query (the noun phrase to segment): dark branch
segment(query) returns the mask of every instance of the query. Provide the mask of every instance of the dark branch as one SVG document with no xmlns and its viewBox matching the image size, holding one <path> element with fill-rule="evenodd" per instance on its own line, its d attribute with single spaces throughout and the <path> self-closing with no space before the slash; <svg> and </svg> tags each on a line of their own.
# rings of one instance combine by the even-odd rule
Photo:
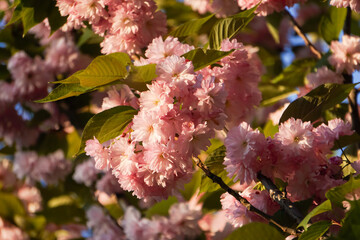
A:
<svg viewBox="0 0 360 240">
<path fill-rule="evenodd" d="M 290 216 L 299 224 L 302 220 L 304 218 L 302 214 L 294 205 L 287 197 L 286 199 L 285 193 L 281 192 L 273 182 L 268 178 L 260 173 L 258 173 L 257 177 L 265 187 L 268 191 L 271 198 L 280 205 L 281 208 L 285 210 L 286 213 Z"/>
<path fill-rule="evenodd" d="M 214 183 L 216 183 L 224 190 L 231 195 L 244 206 L 248 210 L 255 213 L 256 214 L 278 227 L 284 232 L 288 233 L 292 235 L 297 235 L 297 232 L 293 229 L 282 226 L 271 218 L 269 215 L 263 212 L 252 205 L 250 204 L 248 200 L 244 198 L 237 192 L 231 188 L 226 184 L 224 182 L 220 177 L 212 173 L 199 159 L 195 158 L 194 159 L 194 160 L 197 166 L 204 172 L 207 177 L 211 179 Z"/>
<path fill-rule="evenodd" d="M 321 59 L 322 55 L 320 51 L 312 44 L 303 31 L 300 26 L 296 21 L 292 15 L 285 9 L 284 11 L 288 16 L 290 19 L 293 25 L 293 28 L 298 35 L 303 39 L 306 45 L 307 46 L 308 46 L 311 52 L 319 59 Z"/>
</svg>

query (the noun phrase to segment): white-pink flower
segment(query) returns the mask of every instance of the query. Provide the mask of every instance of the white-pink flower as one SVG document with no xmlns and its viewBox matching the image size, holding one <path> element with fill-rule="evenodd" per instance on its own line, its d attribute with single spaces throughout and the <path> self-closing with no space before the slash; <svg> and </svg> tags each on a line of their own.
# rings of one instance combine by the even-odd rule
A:
<svg viewBox="0 0 360 240">
<path fill-rule="evenodd" d="M 325 66 L 322 67 L 317 69 L 318 70 L 314 73 L 311 73 L 306 76 L 306 77 L 309 81 L 310 86 L 313 88 L 315 88 L 323 84 L 328 83 L 336 83 L 338 84 L 343 83 L 344 79 L 341 75 L 337 74 L 329 69 Z"/>
<path fill-rule="evenodd" d="M 331 47 L 332 55 L 328 59 L 331 65 L 335 67 L 337 73 L 342 73 L 344 72 L 351 75 L 354 70 L 360 70 L 360 37 L 356 36 L 352 36 L 344 35 L 342 38 L 342 42 L 336 41 L 331 41 Z"/>
<path fill-rule="evenodd" d="M 279 132 L 275 134 L 275 138 L 274 139 L 279 141 L 288 151 L 293 152 L 302 151 L 307 152 L 312 150 L 313 145 L 314 135 L 312 131 L 313 127 L 310 122 L 303 122 L 299 119 L 290 118 L 279 126 Z"/>
</svg>

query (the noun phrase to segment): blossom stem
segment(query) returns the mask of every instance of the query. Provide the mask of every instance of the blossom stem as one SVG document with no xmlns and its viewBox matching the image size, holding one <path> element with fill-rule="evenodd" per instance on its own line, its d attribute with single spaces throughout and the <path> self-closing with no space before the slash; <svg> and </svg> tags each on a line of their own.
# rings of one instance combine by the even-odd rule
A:
<svg viewBox="0 0 360 240">
<path fill-rule="evenodd" d="M 307 46 L 308 46 L 311 52 L 319 59 L 321 59 L 322 55 L 320 51 L 312 44 L 303 31 L 300 26 L 296 21 L 292 15 L 291 15 L 289 11 L 285 9 L 285 12 L 289 17 L 293 25 L 293 28 L 296 33 L 303 39 L 306 45 Z"/>
<path fill-rule="evenodd" d="M 273 224 L 279 228 L 284 232 L 288 233 L 292 235 L 297 235 L 299 234 L 295 230 L 291 228 L 285 227 L 281 225 L 275 221 L 267 214 L 258 209 L 249 203 L 249 201 L 241 196 L 240 194 L 231 188 L 218 176 L 212 173 L 208 168 L 200 159 L 196 158 L 194 158 L 194 160 L 197 166 L 204 172 L 207 177 L 211 179 L 214 183 L 216 183 L 224 190 L 231 195 L 238 201 L 249 211 L 253 212 L 261 217 L 266 220 Z"/>
<path fill-rule="evenodd" d="M 276 202 L 280 205 L 281 208 L 285 210 L 285 212 L 295 220 L 298 225 L 301 222 L 304 217 L 302 214 L 286 196 L 284 192 L 281 192 L 273 182 L 267 177 L 263 175 L 259 172 L 257 175 L 257 177 L 269 192 L 270 197 Z"/>
</svg>

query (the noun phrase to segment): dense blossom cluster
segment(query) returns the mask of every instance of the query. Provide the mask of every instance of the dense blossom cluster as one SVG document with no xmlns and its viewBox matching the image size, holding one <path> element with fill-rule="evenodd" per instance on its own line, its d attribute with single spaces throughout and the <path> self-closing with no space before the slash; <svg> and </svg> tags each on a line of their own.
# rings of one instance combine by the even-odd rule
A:
<svg viewBox="0 0 360 240">
<path fill-rule="evenodd" d="M 21 179 L 25 178 L 26 182 L 30 184 L 35 184 L 33 183 L 43 181 L 47 184 L 56 184 L 59 180 L 63 179 L 68 174 L 71 169 L 71 165 L 69 161 L 65 159 L 64 153 L 60 150 L 57 151 L 48 155 L 44 156 L 39 156 L 36 152 L 32 151 L 22 152 L 17 152 L 15 156 L 13 169 L 18 178 Z"/>
<path fill-rule="evenodd" d="M 216 0 L 212 1 L 208 0 L 194 0 L 196 1 L 185 0 L 184 3 L 191 6 L 193 10 L 197 11 L 202 14 L 206 13 L 207 11 L 212 12 L 216 14 L 220 17 L 228 16 L 238 12 L 239 8 L 243 10 L 253 8 L 259 4 L 255 12 L 261 14 L 259 15 L 265 16 L 274 12 L 274 11 L 278 12 L 284 10 L 285 6 L 290 7 L 297 3 L 303 2 L 306 0 L 262 0 L 264 1 L 256 0 L 228 0 L 224 1 Z"/>
<path fill-rule="evenodd" d="M 193 169 L 191 157 L 196 156 L 210 144 L 209 139 L 215 136 L 215 130 L 221 130 L 224 126 L 227 117 L 225 113 L 229 113 L 228 124 L 233 125 L 244 119 L 260 101 L 261 97 L 257 85 L 260 80 L 261 63 L 256 56 L 254 49 L 245 47 L 240 42 L 224 40 L 221 50 L 228 51 L 235 49 L 233 53 L 222 59 L 219 63 L 222 67 L 207 68 L 195 73 L 191 62 L 180 56 L 193 48 L 188 45 L 182 44 L 176 39 L 169 37 L 164 41 L 160 38 L 154 39 L 145 54 L 146 59 L 141 58 L 136 64 L 141 65 L 152 63 L 157 63 L 157 79 L 147 88 L 150 90 L 140 93 L 139 104 L 139 111 L 130 125 L 132 132 L 126 131 L 120 136 L 112 141 L 109 147 L 103 148 L 96 139 L 88 141 L 85 149 L 87 154 L 95 158 L 97 168 L 102 169 L 111 167 L 113 174 L 117 177 L 122 188 L 132 192 L 140 198 L 158 200 L 168 196 L 190 179 Z M 137 108 L 136 98 L 130 91 L 123 88 L 122 93 L 130 93 L 125 97 L 120 95 L 113 90 L 109 93 L 109 97 L 104 99 L 103 108 L 116 105 L 130 105 Z"/>
<path fill-rule="evenodd" d="M 32 101 L 45 97 L 48 93 L 48 83 L 54 80 L 57 75 L 62 74 L 67 75 L 86 67 L 92 59 L 86 55 L 81 54 L 70 35 L 59 30 L 50 36 L 50 28 L 46 20 L 29 31 L 36 36 L 45 47 L 44 60 L 40 56 L 30 57 L 25 51 L 18 51 L 10 58 L 7 67 L 11 75 L 12 82 L 0 81 L 0 113 L 2 117 L 0 120 L 0 136 L 6 144 L 11 145 L 15 144 L 20 147 L 27 147 L 33 145 L 36 141 L 39 134 L 50 129 L 57 129 L 66 121 L 66 117 L 60 113 L 56 105 L 52 103 L 40 104 L 36 104 Z M 50 117 L 36 127 L 29 126 L 29 118 L 38 111 L 46 111 L 50 113 Z M 23 111 L 24 108 L 29 109 L 29 112 Z"/>
<path fill-rule="evenodd" d="M 241 183 L 251 184 L 256 178 L 257 173 L 260 172 L 273 179 L 279 178 L 283 181 L 288 183 L 287 190 L 290 199 L 295 200 L 302 200 L 312 197 L 320 201 L 324 199 L 324 193 L 330 188 L 343 183 L 341 176 L 341 162 L 335 161 L 328 157 L 335 142 L 341 136 L 352 135 L 351 124 L 345 123 L 339 119 L 330 120 L 327 125 L 322 124 L 316 128 L 312 126 L 310 122 L 303 122 L 299 119 L 291 118 L 279 126 L 279 132 L 275 134 L 274 138 L 265 138 L 264 135 L 257 130 L 253 130 L 247 123 L 243 123 L 237 127 L 231 128 L 225 141 L 227 152 L 224 163 L 229 174 L 229 178 L 235 176 L 235 179 L 239 179 Z"/>
<path fill-rule="evenodd" d="M 327 125 L 323 124 L 315 128 L 308 122 L 304 122 L 291 118 L 285 122 L 280 124 L 279 131 L 273 138 L 266 138 L 257 130 L 253 130 L 248 124 L 244 122 L 230 130 L 225 141 L 227 151 L 224 163 L 228 176 L 240 181 L 241 187 L 241 196 L 249 200 L 252 205 L 271 215 L 276 211 L 276 207 L 266 192 L 254 190 L 254 182 L 257 178 L 257 174 L 261 173 L 269 177 L 273 180 L 280 179 L 288 184 L 286 188 L 289 199 L 296 201 L 304 200 L 313 197 L 316 203 L 324 200 L 326 191 L 343 183 L 341 167 L 342 159 L 338 157 L 330 157 L 336 140 L 341 136 L 352 134 L 351 125 L 339 119 L 330 120 Z M 237 227 L 252 221 L 259 221 L 258 216 L 250 212 L 230 195 L 226 193 L 222 197 L 222 206 L 232 224 Z"/>
<path fill-rule="evenodd" d="M 120 226 L 113 220 L 106 216 L 101 208 L 95 205 L 88 209 L 87 214 L 86 213 L 88 220 L 87 225 L 92 231 L 92 240 L 103 239 L 106 235 L 106 239 L 127 239 L 138 240 L 146 238 L 151 240 L 162 239 L 176 239 L 180 240 L 185 239 L 193 239 L 201 233 L 201 231 L 198 222 L 202 216 L 199 206 L 194 206 L 187 202 L 180 202 L 172 205 L 169 210 L 169 217 L 155 215 L 150 219 L 141 217 L 141 213 L 135 208 L 131 206 L 127 207 L 124 215 L 121 221 L 117 222 Z"/>
<path fill-rule="evenodd" d="M 350 114 L 343 111 L 344 102 L 333 107 L 320 105 L 323 116 L 314 122 L 291 118 L 279 124 L 282 113 L 291 103 L 287 96 L 299 89 L 298 98 L 325 83 L 356 82 L 354 71 L 360 70 L 360 39 L 346 23 L 339 41 L 332 41 L 329 53 L 319 60 L 302 58 L 315 58 L 308 45 L 296 46 L 290 39 L 291 21 L 304 35 L 314 30 L 313 22 L 323 18 L 334 21 L 333 7 L 348 7 L 347 20 L 358 21 L 350 10 L 360 13 L 360 0 L 331 0 L 326 4 L 303 0 L 189 0 L 179 1 L 131 0 L 49 0 L 51 14 L 35 2 L 0 0 L 0 13 L 6 25 L 0 30 L 0 52 L 7 56 L 0 56 L 0 201 L 6 208 L 0 210 L 0 239 L 36 239 L 40 238 L 65 240 L 84 238 L 92 240 L 114 239 L 223 239 L 235 229 L 254 221 L 266 223 L 280 214 L 294 210 L 275 202 L 273 193 L 261 179 L 262 175 L 277 186 L 288 200 L 308 202 L 310 211 L 328 198 L 333 207 L 342 203 L 343 207 L 312 218 L 313 223 L 320 219 L 332 220 L 328 232 L 332 235 L 335 228 L 350 229 L 348 222 L 354 209 L 358 211 L 360 162 L 352 151 L 360 148 L 353 143 L 338 156 L 337 148 L 349 139 L 357 139 L 350 123 L 344 122 Z M 123 62 L 124 78 L 102 85 L 102 76 L 108 75 L 108 59 L 119 60 L 106 55 L 97 58 L 81 76 L 74 74 L 88 66 L 92 58 L 103 53 L 126 52 L 132 61 Z M 96 126 L 113 107 L 129 110 L 128 120 L 119 125 L 119 135 L 105 142 L 98 141 L 110 137 Z M 230 16 L 255 7 L 255 13 L 250 23 Z M 234 191 L 265 215 L 263 219 L 234 198 Z M 293 83 L 289 71 L 304 62 L 307 69 Z M 229 17 L 223 21 L 192 14 L 184 16 L 181 11 L 190 11 L 190 7 L 201 14 L 213 13 L 218 18 Z M 233 190 L 221 194 L 213 191 L 215 187 L 228 188 L 221 183 L 220 178 L 235 182 L 227 184 Z M 196 20 L 171 33 L 179 37 L 166 36 L 167 28 L 174 29 L 190 17 Z M 322 34 L 318 34 L 313 44 L 321 54 L 325 53 Z M 157 69 L 150 84 L 143 86 L 144 71 Z M 193 159 L 203 162 L 216 177 L 203 179 L 202 170 L 210 175 L 200 163 L 194 164 Z M 296 57 L 291 67 L 284 69 L 289 51 Z M 40 104 L 33 101 L 47 96 L 56 102 Z M 219 47 L 211 50 L 213 37 L 223 39 Z M 225 52 L 226 56 L 213 62 L 211 57 Z M 284 11 L 296 4 L 286 15 L 271 13 Z M 85 82 L 94 81 L 95 86 L 88 86 L 81 80 L 88 77 Z M 87 139 L 83 155 L 84 140 L 94 133 L 97 137 Z M 325 192 L 337 194 L 336 201 Z M 289 231 L 294 226 L 281 222 Z M 358 130 L 352 113 L 353 128 Z M 76 94 L 81 97 L 63 99 Z M 311 235 L 314 228 L 309 228 L 307 234 Z M 51 81 L 57 89 L 48 86 Z M 334 102 L 340 103 L 340 95 Z M 293 18 L 288 16 L 298 11 Z M 15 39 L 23 34 L 24 39 Z M 222 38 L 231 35 L 231 40 Z M 74 161 L 67 160 L 74 155 Z"/>
<path fill-rule="evenodd" d="M 236 50 L 228 56 L 220 60 L 219 64 L 222 66 L 212 68 L 208 67 L 199 71 L 205 76 L 210 76 L 215 77 L 216 81 L 223 82 L 227 94 L 225 108 L 225 112 L 227 116 L 227 125 L 232 126 L 238 125 L 242 121 L 247 121 L 254 111 L 254 107 L 259 105 L 261 100 L 261 94 L 258 88 L 258 85 L 261 79 L 260 77 L 263 72 L 263 66 L 256 53 L 258 49 L 247 46 L 245 46 L 241 43 L 234 40 L 230 41 L 228 40 L 224 40 L 221 45 L 221 50 L 224 51 Z"/>
<path fill-rule="evenodd" d="M 131 0 L 120 1 L 116 0 L 83 0 L 77 1 L 61 0 L 57 0 L 57 5 L 62 16 L 68 16 L 64 30 L 78 29 L 85 26 L 84 21 L 90 23 L 94 32 L 99 35 L 104 36 L 104 40 L 101 44 L 103 53 L 122 52 L 127 52 L 131 54 L 135 53 L 140 54 L 142 48 L 148 45 L 152 39 L 166 33 L 166 15 L 162 12 L 157 10 L 157 6 L 153 0 L 147 0 L 143 1 Z"/>
</svg>

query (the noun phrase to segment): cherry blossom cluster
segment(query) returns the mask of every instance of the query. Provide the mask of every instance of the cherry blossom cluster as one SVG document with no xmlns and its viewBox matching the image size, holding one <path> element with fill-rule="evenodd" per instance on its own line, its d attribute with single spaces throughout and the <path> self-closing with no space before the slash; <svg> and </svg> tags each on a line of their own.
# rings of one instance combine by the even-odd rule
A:
<svg viewBox="0 0 360 240">
<path fill-rule="evenodd" d="M 25 181 L 30 184 L 34 184 L 36 182 L 43 182 L 47 184 L 56 184 L 60 180 L 64 179 L 67 174 L 71 171 L 71 163 L 66 159 L 62 150 L 58 150 L 46 156 L 39 156 L 35 151 L 17 152 L 15 155 L 13 170 L 16 175 L 19 179 L 25 178 Z"/>
<path fill-rule="evenodd" d="M 103 100 L 103 109 L 119 105 L 130 105 L 140 110 L 123 134 L 112 141 L 107 147 L 103 147 L 96 139 L 87 141 L 85 152 L 96 160 L 96 168 L 103 169 L 109 167 L 118 179 L 122 188 L 147 201 L 154 200 L 160 200 L 174 193 L 190 179 L 193 171 L 192 156 L 196 156 L 210 144 L 209 139 L 215 136 L 215 130 L 222 130 L 226 120 L 230 126 L 236 124 L 244 119 L 260 101 L 261 95 L 257 87 L 260 77 L 262 66 L 253 48 L 245 47 L 235 40 L 231 41 L 225 40 L 222 45 L 222 51 L 234 50 L 230 55 L 222 59 L 219 63 L 222 67 L 206 68 L 194 73 L 193 63 L 180 56 L 192 49 L 190 45 L 182 44 L 175 38 L 169 37 L 165 40 L 158 38 L 154 39 L 145 53 L 146 59 L 141 58 L 134 64 L 139 65 L 156 63 L 157 78 L 148 87 L 148 91 L 141 92 L 138 100 L 126 86 L 119 91 L 111 90 L 108 97 Z M 225 113 L 231 113 L 228 121 Z"/>
<path fill-rule="evenodd" d="M 240 227 L 244 225 L 254 221 L 263 223 L 264 219 L 252 212 L 246 209 L 246 207 L 236 200 L 233 196 L 228 193 L 223 193 L 221 197 L 220 201 L 226 217 L 235 228 Z M 262 191 L 254 189 L 255 187 L 255 182 L 251 182 L 251 184 L 245 184 L 233 187 L 235 189 L 241 192 L 241 196 L 246 199 L 255 207 L 263 212 L 267 214 L 272 215 L 279 210 L 279 205 L 272 200 L 269 196 L 268 192 L 265 190 Z"/>
<path fill-rule="evenodd" d="M 219 17 L 223 17 L 231 15 L 237 13 L 239 10 L 239 8 L 243 10 L 252 8 L 259 4 L 255 12 L 263 16 L 269 15 L 275 11 L 278 12 L 282 11 L 286 6 L 290 7 L 297 3 L 303 2 L 307 0 L 261 0 L 263 1 L 257 0 L 225 0 L 227 1 L 215 0 L 212 1 L 208 0 L 185 0 L 184 3 L 191 6 L 194 11 L 198 11 L 201 15 L 209 11 L 215 13 Z"/>
<path fill-rule="evenodd" d="M 37 188 L 22 182 L 23 181 L 19 181 L 13 171 L 12 166 L 9 160 L 5 159 L 1 159 L 0 166 L 0 181 L 2 184 L 2 189 L 8 192 L 11 191 L 14 195 L 18 197 L 22 203 L 27 213 L 32 214 L 40 210 L 41 206 L 42 199 L 39 191 Z M 0 231 L 1 233 L 1 226 Z"/>
<path fill-rule="evenodd" d="M 106 239 L 130 239 L 135 240 L 146 239 L 176 239 L 180 240 L 185 239 L 193 239 L 201 233 L 201 232 L 198 222 L 202 216 L 200 206 L 193 206 L 188 202 L 180 202 L 172 205 L 169 210 L 169 217 L 155 215 L 150 219 L 141 217 L 141 213 L 137 209 L 132 206 L 128 206 L 122 219 L 117 221 L 106 216 L 101 207 L 94 205 L 89 208 L 86 213 L 88 221 L 87 225 L 92 231 L 92 240 L 103 239 L 106 235 Z"/>
<path fill-rule="evenodd" d="M 153 0 L 137 1 L 139 0 L 127 0 L 123 1 L 113 0 L 82 0 L 78 1 L 64 0 L 57 0 L 57 5 L 62 16 L 68 16 L 64 30 L 77 29 L 85 26 L 84 21 L 90 23 L 94 32 L 105 37 L 101 44 L 102 52 L 106 54 L 116 52 L 126 52 L 130 54 L 141 53 L 141 49 L 149 44 L 152 39 L 166 33 L 166 15 L 162 12 L 157 10 L 157 6 Z"/>
<path fill-rule="evenodd" d="M 274 138 L 266 138 L 258 129 L 254 130 L 245 122 L 231 129 L 225 141 L 227 151 L 224 164 L 229 177 L 234 177 L 235 181 L 239 180 L 240 186 L 235 185 L 234 188 L 239 191 L 241 196 L 247 199 L 251 204 L 265 213 L 272 215 L 280 208 L 270 199 L 267 191 L 260 191 L 255 188 L 255 181 L 257 181 L 257 174 L 261 173 L 273 180 L 279 179 L 286 183 L 287 197 L 293 201 L 301 201 L 312 197 L 316 203 L 321 203 L 325 198 L 325 192 L 331 188 L 340 185 L 345 182 L 342 178 L 341 157 L 331 157 L 332 149 L 341 136 L 352 134 L 351 125 L 340 119 L 330 120 L 327 125 L 323 123 L 316 128 L 309 122 L 303 122 L 299 119 L 290 118 L 279 126 L 279 132 L 275 134 Z M 222 207 L 233 226 L 238 227 L 253 221 L 264 221 L 261 218 L 248 210 L 229 194 L 225 193 L 221 198 Z"/>
<path fill-rule="evenodd" d="M 261 100 L 261 93 L 258 87 L 263 71 L 263 66 L 256 53 L 258 49 L 246 46 L 234 39 L 233 41 L 224 40 L 221 45 L 221 50 L 224 51 L 236 50 L 228 56 L 220 60 L 219 67 L 207 68 L 201 70 L 200 72 L 205 76 L 215 77 L 216 81 L 223 82 L 227 93 L 225 108 L 225 112 L 228 117 L 227 121 L 227 125 L 232 126 L 238 125 L 240 122 L 248 120 L 250 116 L 252 116 L 255 107 L 259 105 Z"/>
<path fill-rule="evenodd" d="M 342 75 L 338 74 L 333 71 L 329 69 L 325 66 L 318 68 L 315 73 L 311 73 L 306 76 L 309 82 L 310 88 L 313 89 L 323 84 L 328 83 L 335 83 L 339 84 L 343 83 L 344 79 Z"/>
<path fill-rule="evenodd" d="M 360 2 L 357 0 L 331 0 L 330 3 L 330 4 L 339 8 L 345 8 L 350 6 L 350 8 L 354 11 L 358 13 L 360 12 Z"/>
<path fill-rule="evenodd" d="M 121 223 L 122 226 L 127 239 L 131 239 L 138 240 L 146 238 L 151 239 L 175 239 L 179 240 L 188 239 L 193 239 L 198 236 L 201 232 L 198 222 L 202 218 L 201 209 L 193 207 L 186 202 L 180 202 L 172 205 L 169 210 L 169 217 L 161 216 L 154 216 L 150 219 L 145 218 L 141 218 L 141 213 L 133 207 L 127 207 L 124 217 Z"/>
<path fill-rule="evenodd" d="M 33 145 L 36 141 L 39 133 L 51 129 L 58 129 L 60 125 L 66 121 L 66 117 L 59 113 L 58 109 L 54 103 L 36 104 L 32 101 L 45 97 L 48 93 L 48 83 L 54 80 L 56 75 L 62 74 L 67 75 L 75 72 L 80 69 L 85 68 L 91 61 L 90 57 L 80 53 L 69 33 L 65 33 L 59 30 L 50 36 L 50 28 L 47 20 L 29 30 L 38 38 L 41 44 L 45 45 L 44 60 L 39 56 L 31 57 L 23 51 L 16 52 L 9 60 L 7 66 L 12 78 L 12 82 L 0 81 L 0 113 L 2 117 L 0 120 L 0 136 L 6 144 L 10 146 L 14 144 L 20 147 L 27 147 Z M 31 117 L 31 113 L 44 110 L 50 113 L 51 116 L 36 127 L 29 127 L 27 119 Z M 23 112 L 24 107 L 30 112 Z"/>
<path fill-rule="evenodd" d="M 93 204 L 86 212 L 86 216 L 88 220 L 87 223 L 87 227 L 91 229 L 92 229 L 92 237 L 89 239 L 96 240 L 108 239 L 110 240 L 125 239 L 124 234 L 121 228 L 119 228 L 118 224 L 105 214 L 100 206 L 94 205 Z"/>
<path fill-rule="evenodd" d="M 342 38 L 342 42 L 336 41 L 332 41 L 330 47 L 332 54 L 328 59 L 329 63 L 335 68 L 338 74 L 344 73 L 348 74 L 352 74 L 354 70 L 360 70 L 360 37 L 354 36 L 344 35 Z"/>
<path fill-rule="evenodd" d="M 324 199 L 326 191 L 332 187 L 343 184 L 341 167 L 342 159 L 339 157 L 330 157 L 332 153 L 332 149 L 341 136 L 352 135 L 351 124 L 343 122 L 343 120 L 339 119 L 330 120 L 327 125 L 323 123 L 317 127 L 313 127 L 310 122 L 303 122 L 299 119 L 291 118 L 279 125 L 279 132 L 275 134 L 274 138 L 265 138 L 264 135 L 257 130 L 253 130 L 248 124 L 244 122 L 230 130 L 226 139 L 225 144 L 227 151 L 224 163 L 229 177 L 235 177 L 235 180 L 239 180 L 241 184 L 250 184 L 257 179 L 257 173 L 261 173 L 274 180 L 277 178 L 287 183 L 287 192 L 290 199 L 296 201 L 314 197 L 315 201 L 320 201 Z"/>
<path fill-rule="evenodd" d="M 0 217 L 0 239 L 5 239 L 3 240 L 10 239 L 17 239 L 26 240 L 30 238 L 25 234 L 25 233 L 21 231 L 21 229 L 4 220 L 4 219 Z"/>
<path fill-rule="evenodd" d="M 137 197 L 159 200 L 172 194 L 174 190 L 180 187 L 190 179 L 193 171 L 191 156 L 196 155 L 210 143 L 208 139 L 214 136 L 214 127 L 220 129 L 224 126 L 224 118 L 223 110 L 226 96 L 222 83 L 216 83 L 212 77 L 205 78 L 201 75 L 195 74 L 192 63 L 179 56 L 191 49 L 188 45 L 182 45 L 177 39 L 169 38 L 164 42 L 159 38 L 154 40 L 154 44 L 150 45 L 146 53 L 147 59 L 141 59 L 142 63 L 157 62 L 157 78 L 152 84 L 148 86 L 149 90 L 141 93 L 139 100 L 139 113 L 134 117 L 131 127 L 132 131 L 124 134 L 115 139 L 108 148 L 103 149 L 96 140 L 89 140 L 85 149 L 87 154 L 95 158 L 96 166 L 101 169 L 110 166 L 114 174 L 118 179 L 121 186 L 124 190 L 132 191 Z M 162 48 L 162 51 L 152 54 L 154 48 Z M 109 99 L 105 99 L 105 106 L 109 104 Z M 130 104 L 132 97 L 128 98 Z"/>
<path fill-rule="evenodd" d="M 105 172 L 106 171 L 101 171 L 95 167 L 95 163 L 93 159 L 89 159 L 79 164 L 75 167 L 75 171 L 72 177 L 77 183 L 83 184 L 88 187 L 95 186 L 98 191 L 103 192 L 110 196 L 115 193 L 119 193 L 123 191 L 122 190 L 119 185 L 116 178 L 109 171 Z M 99 180 L 98 178 L 101 174 L 101 178 Z"/>
</svg>

